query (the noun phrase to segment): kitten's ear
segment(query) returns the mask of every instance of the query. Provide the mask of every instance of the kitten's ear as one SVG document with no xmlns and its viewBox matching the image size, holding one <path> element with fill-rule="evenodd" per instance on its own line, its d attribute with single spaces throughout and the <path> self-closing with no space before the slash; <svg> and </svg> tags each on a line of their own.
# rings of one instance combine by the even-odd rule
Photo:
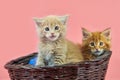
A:
<svg viewBox="0 0 120 80">
<path fill-rule="evenodd" d="M 110 32 L 111 28 L 108 28 L 104 30 L 104 32 L 103 30 L 101 34 L 107 38 L 110 39 Z"/>
<path fill-rule="evenodd" d="M 66 25 L 68 17 L 70 16 L 68 15 L 64 15 L 66 16 L 60 16 L 58 17 L 63 24 L 64 25 Z"/>
<path fill-rule="evenodd" d="M 82 28 L 82 30 L 83 40 L 85 40 L 89 38 L 90 36 L 91 38 L 92 33 L 90 32 L 84 28 Z"/>
<path fill-rule="evenodd" d="M 33 19 L 35 22 L 37 26 L 37 27 L 41 27 L 41 24 L 43 20 L 41 17 L 41 19 L 39 18 L 35 18 L 37 17 L 33 18 Z"/>
</svg>

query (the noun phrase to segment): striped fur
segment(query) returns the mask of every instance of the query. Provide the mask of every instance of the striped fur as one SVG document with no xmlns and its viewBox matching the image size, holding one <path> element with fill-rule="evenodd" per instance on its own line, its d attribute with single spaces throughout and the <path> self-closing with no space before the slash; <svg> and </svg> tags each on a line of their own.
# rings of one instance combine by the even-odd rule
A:
<svg viewBox="0 0 120 80">
<path fill-rule="evenodd" d="M 84 59 L 87 60 L 91 60 L 97 57 L 98 56 L 102 55 L 102 53 L 106 50 L 110 50 L 110 28 L 108 28 L 101 32 L 91 32 L 83 28 L 82 27 L 83 39 L 81 49 L 84 56 Z"/>
<path fill-rule="evenodd" d="M 37 26 L 37 29 L 39 37 L 41 41 L 40 40 L 38 47 L 39 45 L 38 51 L 39 49 L 38 53 L 39 52 L 37 60 L 36 66 L 54 66 L 68 63 L 73 62 L 77 62 L 83 60 L 83 59 L 78 46 L 69 41 L 65 39 L 66 30 L 66 26 L 67 16 L 48 16 L 46 17 L 41 19 L 37 18 L 34 19 Z M 53 32 L 55 36 L 56 37 L 51 37 L 52 35 Z M 57 31 L 55 28 L 57 25 Z M 47 26 L 47 30 L 46 28 Z M 49 27 L 49 31 L 48 29 Z M 48 31 L 45 31 L 46 30 Z M 72 55 L 74 56 L 71 56 Z"/>
</svg>

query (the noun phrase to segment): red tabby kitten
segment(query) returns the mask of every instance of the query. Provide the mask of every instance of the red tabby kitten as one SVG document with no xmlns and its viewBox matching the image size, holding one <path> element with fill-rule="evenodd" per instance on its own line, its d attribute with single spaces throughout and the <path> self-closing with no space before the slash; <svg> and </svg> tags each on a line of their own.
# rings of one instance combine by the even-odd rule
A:
<svg viewBox="0 0 120 80">
<path fill-rule="evenodd" d="M 89 31 L 84 28 L 82 28 L 83 39 L 82 42 L 81 49 L 85 60 L 91 60 L 97 57 L 98 56 L 102 55 L 102 54 L 105 50 L 109 50 L 110 48 L 110 28 L 108 28 L 101 32 L 91 32 Z"/>
</svg>

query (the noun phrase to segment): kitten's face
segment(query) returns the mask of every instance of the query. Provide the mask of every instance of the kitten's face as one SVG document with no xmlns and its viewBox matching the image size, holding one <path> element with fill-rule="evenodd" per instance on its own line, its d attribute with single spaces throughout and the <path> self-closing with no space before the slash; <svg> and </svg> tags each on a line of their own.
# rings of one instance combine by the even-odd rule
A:
<svg viewBox="0 0 120 80">
<path fill-rule="evenodd" d="M 60 37 L 64 37 L 66 29 L 66 18 L 68 17 L 64 16 L 60 17 L 54 16 L 48 16 L 48 17 L 41 19 L 43 20 L 37 19 L 35 20 L 37 24 L 38 28 L 37 27 L 40 38 L 45 38 L 50 41 L 55 41 Z"/>
<path fill-rule="evenodd" d="M 102 54 L 105 50 L 109 50 L 110 48 L 110 28 L 107 29 L 102 32 L 90 32 L 83 28 L 82 31 L 83 29 L 83 45 L 86 46 L 87 49 L 91 51 L 91 53 L 97 56 Z"/>
<path fill-rule="evenodd" d="M 60 26 L 58 25 L 54 25 L 53 27 L 49 26 L 46 25 L 44 28 L 44 33 L 45 37 L 51 41 L 53 41 L 57 40 L 60 36 L 61 32 L 60 34 Z"/>
</svg>

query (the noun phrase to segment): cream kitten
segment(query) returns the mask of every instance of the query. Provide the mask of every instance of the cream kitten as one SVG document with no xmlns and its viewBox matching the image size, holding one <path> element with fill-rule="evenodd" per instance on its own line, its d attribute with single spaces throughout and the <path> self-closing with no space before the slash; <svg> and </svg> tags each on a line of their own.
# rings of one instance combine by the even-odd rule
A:
<svg viewBox="0 0 120 80">
<path fill-rule="evenodd" d="M 36 64 L 36 66 L 53 66 L 69 63 L 74 62 L 78 62 L 83 60 L 83 58 L 81 54 L 78 46 L 71 42 L 65 39 L 66 29 L 66 23 L 68 16 L 47 16 L 47 17 L 39 19 L 40 18 L 36 18 L 34 19 L 36 23 L 37 27 L 38 34 L 41 41 L 40 40 L 39 47 L 38 56 Z"/>
<path fill-rule="evenodd" d="M 41 19 L 37 18 L 34 19 L 37 25 L 37 29 L 41 42 L 39 44 L 39 51 L 38 58 L 36 64 L 36 66 L 46 66 L 44 65 L 53 66 L 63 64 L 65 63 L 67 47 L 66 49 L 66 42 L 64 38 L 65 36 L 66 28 L 66 24 L 67 16 L 58 16 L 60 17 L 54 16 L 48 16 L 46 17 Z"/>
</svg>

